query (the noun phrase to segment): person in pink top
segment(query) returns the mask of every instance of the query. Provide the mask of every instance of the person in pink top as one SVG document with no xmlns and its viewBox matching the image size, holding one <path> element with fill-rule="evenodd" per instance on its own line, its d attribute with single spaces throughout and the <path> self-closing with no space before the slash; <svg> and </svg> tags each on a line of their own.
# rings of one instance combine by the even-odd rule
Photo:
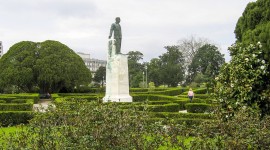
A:
<svg viewBox="0 0 270 150">
<path fill-rule="evenodd" d="M 191 88 L 190 88 L 188 92 L 188 96 L 190 100 L 191 103 L 194 97 L 194 93 Z"/>
</svg>

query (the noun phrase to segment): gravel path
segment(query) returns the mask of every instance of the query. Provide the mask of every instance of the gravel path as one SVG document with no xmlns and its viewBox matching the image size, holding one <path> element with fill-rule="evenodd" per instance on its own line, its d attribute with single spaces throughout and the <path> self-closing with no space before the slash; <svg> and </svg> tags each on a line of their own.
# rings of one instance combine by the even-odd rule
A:
<svg viewBox="0 0 270 150">
<path fill-rule="evenodd" d="M 40 99 L 39 103 L 38 104 L 34 104 L 33 106 L 33 110 L 35 111 L 44 112 L 46 111 L 49 105 L 50 103 L 51 105 L 51 100 L 49 99 Z"/>
</svg>

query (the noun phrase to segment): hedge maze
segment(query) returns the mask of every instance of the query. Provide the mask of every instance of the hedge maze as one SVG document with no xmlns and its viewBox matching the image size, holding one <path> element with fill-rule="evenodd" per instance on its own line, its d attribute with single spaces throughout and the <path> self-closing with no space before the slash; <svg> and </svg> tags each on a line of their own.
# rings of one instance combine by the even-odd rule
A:
<svg viewBox="0 0 270 150">
<path fill-rule="evenodd" d="M 33 104 L 38 102 L 39 99 L 38 94 L 1 94 L 0 97 L 0 125 L 3 126 L 11 126 L 21 124 L 27 124 L 29 120 L 33 118 Z"/>
<path fill-rule="evenodd" d="M 206 89 L 200 89 L 194 90 L 195 96 L 192 103 L 188 100 L 187 94 L 188 88 L 163 88 L 151 89 L 151 91 L 148 89 L 135 88 L 130 90 L 131 95 L 133 98 L 133 103 L 117 103 L 121 109 L 126 110 L 134 108 L 138 111 L 147 111 L 149 114 L 149 119 L 146 121 L 153 122 L 160 121 L 165 123 L 173 119 L 175 121 L 179 123 L 193 124 L 197 124 L 204 120 L 213 119 L 213 114 L 211 113 L 217 104 L 210 95 L 206 94 Z M 20 124 L 27 124 L 34 116 L 33 108 L 33 104 L 38 103 L 39 99 L 39 94 L 2 94 L 0 97 L 0 120 L 1 126 L 10 126 Z M 57 104 L 61 104 L 63 102 L 82 101 L 97 101 L 101 102 L 104 95 L 104 90 L 91 90 L 96 92 L 90 93 L 64 93 L 52 94 L 52 99 L 53 103 Z M 187 113 L 180 112 L 182 111 L 187 111 Z"/>
<path fill-rule="evenodd" d="M 209 94 L 206 94 L 206 89 L 200 89 L 194 90 L 195 96 L 192 103 L 188 100 L 187 94 L 188 88 L 159 88 L 150 90 L 148 89 L 135 88 L 130 90 L 131 96 L 134 98 L 132 103 L 117 103 L 121 108 L 126 110 L 132 108 L 134 108 L 139 111 L 145 111 L 149 112 L 150 119 L 147 121 L 152 122 L 160 121 L 165 123 L 172 119 L 179 123 L 193 124 L 197 124 L 204 120 L 213 119 L 213 114 L 211 113 L 217 104 Z M 61 102 L 66 101 L 80 100 L 93 101 L 102 101 L 102 96 L 103 98 L 105 93 L 102 92 L 93 94 L 85 93 L 78 93 L 56 94 L 51 95 L 54 97 L 55 103 L 61 104 Z M 185 110 L 188 112 L 186 113 L 178 112 Z"/>
</svg>

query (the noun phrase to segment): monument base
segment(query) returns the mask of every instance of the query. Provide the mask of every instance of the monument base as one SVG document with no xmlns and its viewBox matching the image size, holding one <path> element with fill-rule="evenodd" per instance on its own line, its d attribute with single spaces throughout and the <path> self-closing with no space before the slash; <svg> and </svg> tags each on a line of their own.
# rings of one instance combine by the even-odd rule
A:
<svg viewBox="0 0 270 150">
<path fill-rule="evenodd" d="M 103 102 L 132 102 L 132 98 L 129 93 L 129 89 L 128 62 L 127 55 L 119 54 L 114 54 L 116 55 L 111 55 L 108 59 L 106 67 L 106 91 L 104 99 L 103 97 Z"/>
<path fill-rule="evenodd" d="M 103 102 L 132 102 L 132 97 L 129 95 L 114 95 L 116 96 L 112 95 L 110 96 L 106 96 L 103 98 Z"/>
</svg>

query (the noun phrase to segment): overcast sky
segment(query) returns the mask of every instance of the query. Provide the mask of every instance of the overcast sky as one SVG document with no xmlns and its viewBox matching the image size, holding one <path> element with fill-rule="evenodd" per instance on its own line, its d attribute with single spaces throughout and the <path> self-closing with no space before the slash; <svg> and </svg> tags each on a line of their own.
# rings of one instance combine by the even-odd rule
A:
<svg viewBox="0 0 270 150">
<path fill-rule="evenodd" d="M 206 38 L 220 47 L 223 54 L 224 54 L 227 62 L 230 58 L 227 49 L 235 41 L 234 30 L 237 20 L 242 14 L 247 4 L 256 0 L 0 0 L 0 39 L 3 43 L 4 49 L 4 53 L 8 51 L 9 47 L 18 42 L 23 41 L 28 41 L 41 42 L 47 40 L 57 40 L 67 45 L 76 52 L 90 53 L 92 58 L 102 59 L 106 60 L 107 48 L 107 43 L 110 26 L 115 21 L 115 17 L 120 17 L 123 37 L 122 44 L 122 52 L 125 53 L 132 50 L 141 51 L 144 55 L 144 61 L 148 61 L 153 58 L 157 57 L 165 52 L 164 46 L 171 45 L 176 45 L 180 39 L 187 38 L 191 36 Z"/>
</svg>

